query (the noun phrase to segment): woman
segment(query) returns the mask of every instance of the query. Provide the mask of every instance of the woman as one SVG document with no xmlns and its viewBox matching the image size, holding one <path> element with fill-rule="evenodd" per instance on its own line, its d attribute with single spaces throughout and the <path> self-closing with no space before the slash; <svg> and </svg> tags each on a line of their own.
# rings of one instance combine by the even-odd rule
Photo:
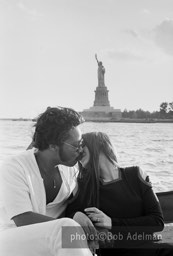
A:
<svg viewBox="0 0 173 256">
<path fill-rule="evenodd" d="M 127 248 L 118 251 L 119 256 L 121 252 L 124 255 L 134 255 L 135 251 L 133 250 L 129 250 L 129 248 L 139 248 L 152 247 L 153 242 L 156 238 L 153 233 L 163 230 L 164 226 L 163 216 L 159 202 L 153 190 L 148 176 L 140 168 L 136 166 L 124 168 L 118 167 L 117 158 L 109 138 L 106 134 L 99 132 L 91 132 L 83 135 L 84 149 L 84 155 L 80 162 L 81 162 L 81 166 L 78 177 L 78 191 L 71 200 L 67 208 L 67 216 L 73 216 L 75 212 L 80 211 L 86 214 L 94 224 L 97 229 L 104 228 L 108 230 L 110 239 L 113 239 L 111 246 L 118 248 Z M 108 251 L 102 248 L 101 253 L 102 254 L 108 255 Z M 156 255 L 153 250 L 151 255 Z M 107 246 L 110 247 L 110 242 Z"/>
</svg>

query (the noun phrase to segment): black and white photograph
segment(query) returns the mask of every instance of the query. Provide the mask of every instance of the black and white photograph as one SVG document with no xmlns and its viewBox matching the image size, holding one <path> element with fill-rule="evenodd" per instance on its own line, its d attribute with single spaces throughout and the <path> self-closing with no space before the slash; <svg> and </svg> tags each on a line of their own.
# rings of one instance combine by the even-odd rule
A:
<svg viewBox="0 0 173 256">
<path fill-rule="evenodd" d="M 126 256 L 173 256 L 173 250 L 173 0 L 0 0 L 0 256 L 105 256 L 109 255 Z"/>
</svg>

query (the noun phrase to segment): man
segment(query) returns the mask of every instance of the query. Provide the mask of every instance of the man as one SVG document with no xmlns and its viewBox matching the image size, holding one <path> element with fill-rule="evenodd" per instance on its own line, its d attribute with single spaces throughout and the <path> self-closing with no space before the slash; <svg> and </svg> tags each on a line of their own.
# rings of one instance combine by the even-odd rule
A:
<svg viewBox="0 0 173 256">
<path fill-rule="evenodd" d="M 20 256 L 79 255 L 91 255 L 90 251 L 87 247 L 86 239 L 75 241 L 74 247 L 78 247 L 77 249 L 71 248 L 62 248 L 64 243 L 63 238 L 68 236 L 62 228 L 64 226 L 71 226 L 75 227 L 78 234 L 83 236 L 83 231 L 77 222 L 68 218 L 56 219 L 62 215 L 66 207 L 66 200 L 70 195 L 76 185 L 75 180 L 76 169 L 73 166 L 77 163 L 82 147 L 81 132 L 78 126 L 83 122 L 82 118 L 78 113 L 71 109 L 67 108 L 49 108 L 39 116 L 35 125 L 35 132 L 33 137 L 34 149 L 29 150 L 18 156 L 12 158 L 3 165 L 0 171 L 0 208 L 1 226 L 4 230 L 0 234 L 0 255 L 7 256 Z"/>
</svg>

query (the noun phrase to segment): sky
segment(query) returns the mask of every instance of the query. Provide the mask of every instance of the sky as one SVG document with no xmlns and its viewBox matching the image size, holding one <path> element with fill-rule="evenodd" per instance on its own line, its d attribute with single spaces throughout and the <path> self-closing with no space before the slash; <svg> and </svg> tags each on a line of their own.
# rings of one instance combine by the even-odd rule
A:
<svg viewBox="0 0 173 256">
<path fill-rule="evenodd" d="M 173 102 L 173 0 L 0 0 L 0 118 L 34 118 L 48 107 L 61 106 L 73 108 L 79 112 L 94 105 L 94 92 L 97 86 L 97 63 L 94 56 L 97 54 L 99 61 L 102 61 L 105 68 L 105 84 L 109 92 L 109 98 L 111 106 L 122 111 L 142 109 L 146 111 L 158 111 L 161 102 Z"/>
</svg>

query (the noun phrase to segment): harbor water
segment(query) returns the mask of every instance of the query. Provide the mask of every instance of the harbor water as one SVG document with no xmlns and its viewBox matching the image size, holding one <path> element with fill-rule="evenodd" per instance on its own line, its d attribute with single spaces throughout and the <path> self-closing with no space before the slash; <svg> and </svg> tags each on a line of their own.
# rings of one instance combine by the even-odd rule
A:
<svg viewBox="0 0 173 256">
<path fill-rule="evenodd" d="M 152 182 L 155 192 L 173 190 L 173 123 L 104 123 L 86 122 L 80 126 L 83 133 L 93 131 L 99 131 L 107 133 L 109 135 L 117 153 L 119 165 L 123 167 L 128 166 L 137 165 L 139 166 L 148 173 Z M 32 121 L 22 121 L 0 120 L 0 166 L 7 157 L 20 153 L 25 150 L 32 140 L 32 135 L 34 130 Z"/>
</svg>

